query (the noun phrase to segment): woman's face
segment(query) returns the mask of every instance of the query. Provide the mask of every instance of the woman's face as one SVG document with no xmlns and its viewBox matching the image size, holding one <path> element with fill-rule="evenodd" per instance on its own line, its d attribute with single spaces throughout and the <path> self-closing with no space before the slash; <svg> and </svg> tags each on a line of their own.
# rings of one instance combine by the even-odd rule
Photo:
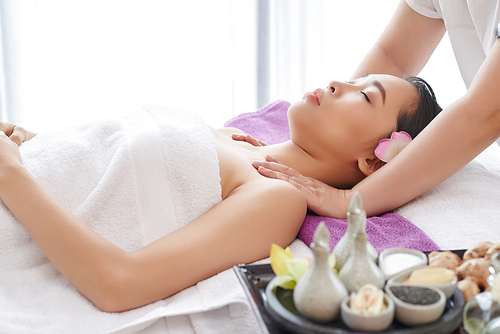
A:
<svg viewBox="0 0 500 334">
<path fill-rule="evenodd" d="M 336 159 L 344 157 L 349 160 L 358 159 L 361 153 L 372 152 L 381 137 L 395 131 L 397 126 L 397 119 L 401 108 L 417 101 L 418 95 L 416 88 L 405 80 L 389 75 L 368 75 L 351 82 L 342 82 L 332 81 L 326 89 L 318 89 L 311 93 L 306 93 L 303 99 L 291 105 L 288 111 L 288 115 L 292 140 L 303 149 L 313 156 L 321 154 L 334 155 Z"/>
</svg>

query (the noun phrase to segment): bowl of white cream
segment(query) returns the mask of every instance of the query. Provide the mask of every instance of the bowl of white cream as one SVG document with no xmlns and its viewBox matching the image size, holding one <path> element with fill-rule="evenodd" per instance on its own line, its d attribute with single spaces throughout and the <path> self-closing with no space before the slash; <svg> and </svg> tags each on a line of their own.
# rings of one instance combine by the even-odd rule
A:
<svg viewBox="0 0 500 334">
<path fill-rule="evenodd" d="M 378 264 L 384 274 L 386 280 L 388 280 L 392 277 L 410 269 L 414 269 L 428 265 L 427 264 L 427 256 L 423 252 L 411 249 L 401 248 L 392 248 L 382 251 L 379 255 Z"/>
</svg>

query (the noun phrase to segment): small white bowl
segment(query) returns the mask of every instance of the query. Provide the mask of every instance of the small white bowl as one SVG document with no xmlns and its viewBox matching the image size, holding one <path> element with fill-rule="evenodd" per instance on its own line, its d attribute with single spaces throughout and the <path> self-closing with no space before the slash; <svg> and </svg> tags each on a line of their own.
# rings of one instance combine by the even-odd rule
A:
<svg viewBox="0 0 500 334">
<path fill-rule="evenodd" d="M 394 320 L 395 308 L 393 300 L 384 292 L 384 299 L 387 307 L 384 311 L 377 315 L 369 315 L 367 316 L 353 311 L 350 306 L 350 295 L 344 298 L 341 303 L 341 317 L 343 321 L 350 329 L 362 331 L 382 331 L 388 328 Z"/>
<path fill-rule="evenodd" d="M 457 285 L 457 278 L 456 274 L 452 281 L 445 283 L 432 283 L 434 284 L 426 283 L 419 283 L 418 285 L 427 287 L 431 286 L 439 289 L 445 294 L 446 300 L 452 297 L 456 289 Z M 410 277 L 411 273 L 418 268 L 414 268 L 405 271 L 393 277 L 388 280 L 387 285 L 410 285 L 410 283 L 404 283 L 405 280 Z"/>
<path fill-rule="evenodd" d="M 446 304 L 446 298 L 443 292 L 439 289 L 431 286 L 413 285 L 386 285 L 386 293 L 393 299 L 395 306 L 395 318 L 402 324 L 410 326 L 423 325 L 435 321 L 441 317 L 444 311 Z M 403 287 L 403 286 L 429 289 L 434 291 L 439 294 L 439 299 L 434 303 L 427 305 L 417 305 L 405 302 L 394 295 L 390 288 L 393 287 Z"/>
<path fill-rule="evenodd" d="M 426 266 L 428 260 L 426 255 L 422 252 L 417 250 L 402 248 L 393 248 L 382 251 L 379 256 L 378 264 L 384 274 L 386 280 L 388 280 L 392 277 L 399 274 L 404 271 L 421 267 Z"/>
</svg>

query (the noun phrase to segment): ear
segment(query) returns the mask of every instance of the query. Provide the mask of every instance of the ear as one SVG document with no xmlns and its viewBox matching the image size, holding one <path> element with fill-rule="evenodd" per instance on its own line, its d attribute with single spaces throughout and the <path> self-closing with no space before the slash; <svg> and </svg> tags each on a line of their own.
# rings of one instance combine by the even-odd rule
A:
<svg viewBox="0 0 500 334">
<path fill-rule="evenodd" d="M 370 175 L 386 164 L 386 163 L 377 158 L 378 157 L 369 158 L 363 157 L 365 158 L 359 158 L 358 161 L 358 167 L 362 173 L 366 176 Z"/>
</svg>

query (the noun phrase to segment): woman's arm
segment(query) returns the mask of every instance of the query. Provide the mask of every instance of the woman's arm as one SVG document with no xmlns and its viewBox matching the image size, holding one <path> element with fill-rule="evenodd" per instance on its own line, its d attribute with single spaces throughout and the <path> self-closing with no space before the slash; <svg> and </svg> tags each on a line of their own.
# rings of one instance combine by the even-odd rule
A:
<svg viewBox="0 0 500 334">
<path fill-rule="evenodd" d="M 268 256 L 271 242 L 286 246 L 296 236 L 306 212 L 306 202 L 295 188 L 287 184 L 265 179 L 260 182 L 240 186 L 226 199 L 189 224 L 133 253 L 126 252 L 101 237 L 65 209 L 39 185 L 21 164 L 17 145 L 0 133 L 0 198 L 15 216 L 54 265 L 78 290 L 102 310 L 110 312 L 124 311 L 144 305 L 169 296 L 177 292 L 236 264 L 254 261 Z"/>
<path fill-rule="evenodd" d="M 439 19 L 432 19 L 419 14 L 409 7 L 405 0 L 401 0 L 393 16 L 384 31 L 353 74 L 351 78 L 355 79 L 367 73 L 372 74 L 381 73 L 394 75 L 400 77 L 414 76 L 418 74 L 427 62 L 442 38 L 446 30 L 443 21 Z"/>
</svg>

